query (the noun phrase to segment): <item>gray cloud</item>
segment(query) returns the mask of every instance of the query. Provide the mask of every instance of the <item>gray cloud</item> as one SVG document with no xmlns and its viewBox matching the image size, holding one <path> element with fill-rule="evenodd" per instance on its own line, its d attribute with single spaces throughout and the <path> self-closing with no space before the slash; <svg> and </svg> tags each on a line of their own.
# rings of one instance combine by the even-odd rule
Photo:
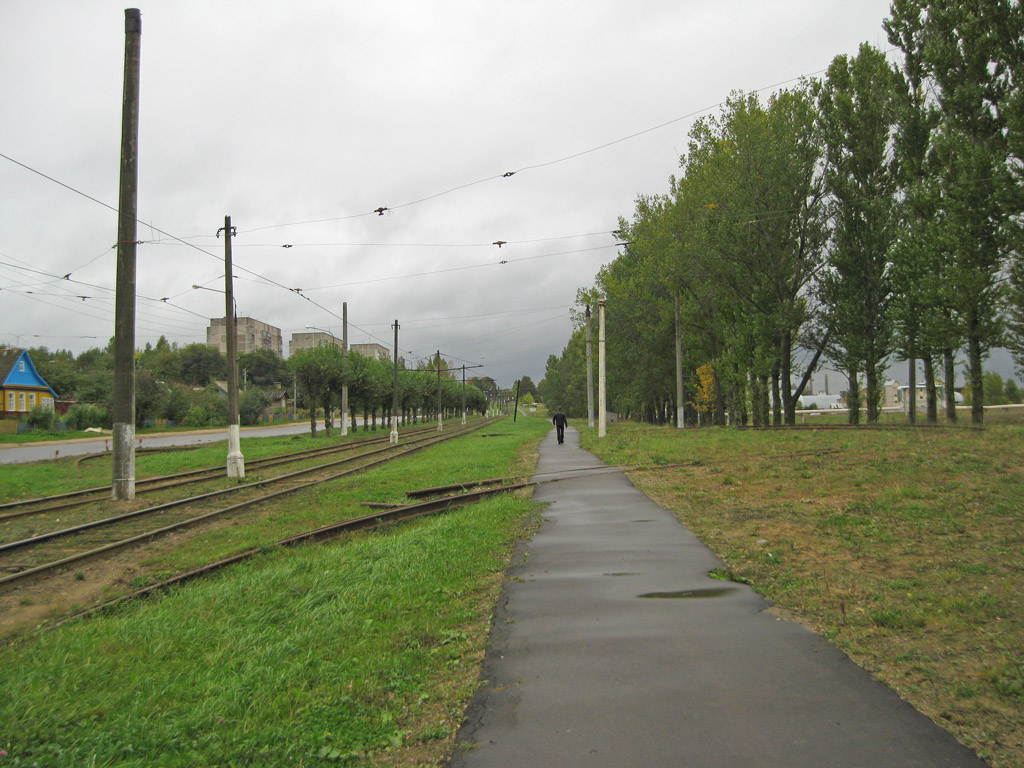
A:
<svg viewBox="0 0 1024 768">
<path fill-rule="evenodd" d="M 182 344 L 205 340 L 205 318 L 222 312 L 222 299 L 191 284 L 220 288 L 222 242 L 213 236 L 228 213 L 239 231 L 234 250 L 239 310 L 292 333 L 310 324 L 340 330 L 341 304 L 347 300 L 355 341 L 373 337 L 391 346 L 389 325 L 397 316 L 403 328 L 400 346 L 406 357 L 441 353 L 487 366 L 480 371 L 507 383 L 524 373 L 539 381 L 548 354 L 560 352 L 571 330 L 568 312 L 576 294 L 615 253 L 612 231 L 619 216 L 630 216 L 636 195 L 665 192 L 692 121 L 684 120 L 595 152 L 504 178 L 501 173 L 564 158 L 714 105 L 735 89 L 752 90 L 820 70 L 837 54 L 853 52 L 863 39 L 885 48 L 881 26 L 889 0 L 804 0 L 697 2 L 413 2 L 370 3 L 164 0 L 143 10 L 139 206 L 138 293 L 201 315 L 139 298 L 139 346 L 163 336 Z M 109 204 L 117 203 L 124 4 L 98 0 L 13 0 L 0 6 L 0 152 Z M 78 351 L 105 343 L 112 333 L 116 213 L 0 158 L 0 263 L 0 297 L 5 311 L 2 341 Z M 490 180 L 403 208 L 408 203 L 485 178 Z M 252 273 L 303 293 L 323 308 Z M 150 225 L 192 244 L 167 240 Z M 393 209 L 381 217 L 370 213 L 381 205 Z"/>
</svg>

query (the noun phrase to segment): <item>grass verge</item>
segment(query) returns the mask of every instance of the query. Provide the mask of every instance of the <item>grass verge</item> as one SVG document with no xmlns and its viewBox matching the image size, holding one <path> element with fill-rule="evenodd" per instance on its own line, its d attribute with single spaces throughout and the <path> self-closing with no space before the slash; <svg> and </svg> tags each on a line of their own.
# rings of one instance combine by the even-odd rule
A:
<svg viewBox="0 0 1024 768">
<path fill-rule="evenodd" d="M 536 506 L 526 497 L 504 496 L 433 518 L 327 544 L 267 553 L 254 561 L 107 615 L 72 623 L 0 650 L 0 749 L 3 766 L 239 766 L 438 765 L 444 762 L 465 704 L 476 685 L 491 615 L 511 551 L 536 521 Z M 472 436 L 427 450 L 392 467 L 364 475 L 361 484 L 377 500 L 388 500 L 411 488 L 476 477 L 517 474 L 532 469 L 536 443 L 550 428 L 540 419 L 521 419 L 515 425 L 509 419 L 486 431 L 505 433 L 488 439 Z M 310 515 L 344 516 L 368 494 L 327 488 L 290 503 Z"/>
<path fill-rule="evenodd" d="M 675 430 L 620 423 L 603 440 L 584 428 L 584 446 L 609 463 L 687 466 L 629 473 L 634 484 L 672 512 L 710 547 L 725 565 L 717 575 L 748 583 L 772 601 L 822 633 L 859 663 L 996 767 L 1024 766 L 1024 456 L 1021 452 L 1024 427 L 998 424 L 981 431 L 964 428 L 828 431 Z"/>
</svg>

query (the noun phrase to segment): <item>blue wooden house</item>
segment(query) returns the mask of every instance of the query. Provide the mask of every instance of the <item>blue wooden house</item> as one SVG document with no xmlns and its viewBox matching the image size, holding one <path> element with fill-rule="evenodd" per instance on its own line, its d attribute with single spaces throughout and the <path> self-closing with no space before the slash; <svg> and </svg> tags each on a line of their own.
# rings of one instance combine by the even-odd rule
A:
<svg viewBox="0 0 1024 768">
<path fill-rule="evenodd" d="M 0 416 L 11 416 L 20 417 L 36 407 L 55 408 L 57 395 L 37 372 L 27 351 L 23 349 L 0 349 L 0 406 Z"/>
</svg>

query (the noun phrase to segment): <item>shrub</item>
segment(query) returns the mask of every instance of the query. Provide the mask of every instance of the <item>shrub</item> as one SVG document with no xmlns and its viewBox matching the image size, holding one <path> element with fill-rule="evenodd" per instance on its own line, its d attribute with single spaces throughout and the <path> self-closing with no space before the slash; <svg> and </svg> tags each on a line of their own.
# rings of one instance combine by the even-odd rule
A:
<svg viewBox="0 0 1024 768">
<path fill-rule="evenodd" d="M 200 405 L 195 405 L 188 409 L 182 423 L 191 427 L 202 427 L 209 426 L 210 422 L 210 414 L 204 406 Z"/>
<path fill-rule="evenodd" d="M 53 409 L 38 406 L 33 408 L 23 419 L 35 429 L 48 430 L 52 428 L 56 417 Z"/>
<path fill-rule="evenodd" d="M 89 428 L 110 427 L 110 417 L 108 411 L 101 407 L 84 404 L 78 404 L 71 407 L 65 416 L 65 420 L 70 430 L 79 431 Z"/>
<path fill-rule="evenodd" d="M 185 419 L 190 407 L 190 399 L 188 390 L 180 385 L 172 384 L 167 390 L 159 406 L 158 410 L 160 417 L 177 422 L 181 422 Z"/>
<path fill-rule="evenodd" d="M 264 409 L 268 407 L 270 402 L 263 390 L 258 387 L 250 387 L 241 392 L 239 403 L 239 420 L 242 425 L 252 425 L 257 424 Z"/>
</svg>

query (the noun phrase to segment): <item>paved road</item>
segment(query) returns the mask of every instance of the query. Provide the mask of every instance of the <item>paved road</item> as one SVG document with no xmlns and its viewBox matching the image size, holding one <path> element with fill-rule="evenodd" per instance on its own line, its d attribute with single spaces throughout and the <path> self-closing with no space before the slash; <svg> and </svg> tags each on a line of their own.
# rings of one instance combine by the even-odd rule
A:
<svg viewBox="0 0 1024 768">
<path fill-rule="evenodd" d="M 767 604 L 746 586 L 709 579 L 707 572 L 721 563 L 686 528 L 635 488 L 620 471 L 600 471 L 601 462 L 578 447 L 578 432 L 569 428 L 564 446 L 557 445 L 553 433 L 541 443 L 538 477 L 561 476 L 568 478 L 537 487 L 534 498 L 549 503 L 541 529 L 525 547 L 506 587 L 495 619 L 480 688 L 460 732 L 452 768 L 558 767 L 818 768 L 979 767 L 986 764 L 813 632 L 766 612 Z"/>
<path fill-rule="evenodd" d="M 111 437 L 106 435 L 92 439 L 81 439 L 19 444 L 0 444 L 0 464 L 20 463 L 53 459 L 65 456 L 102 452 L 111 449 Z M 136 436 L 136 445 L 143 447 L 162 447 L 192 445 L 227 440 L 227 429 L 221 429 Z M 244 438 L 277 436 L 304 433 L 311 429 L 307 420 L 272 426 L 243 427 L 240 434 Z M 318 425 L 318 430 L 323 428 L 322 420 Z"/>
</svg>

